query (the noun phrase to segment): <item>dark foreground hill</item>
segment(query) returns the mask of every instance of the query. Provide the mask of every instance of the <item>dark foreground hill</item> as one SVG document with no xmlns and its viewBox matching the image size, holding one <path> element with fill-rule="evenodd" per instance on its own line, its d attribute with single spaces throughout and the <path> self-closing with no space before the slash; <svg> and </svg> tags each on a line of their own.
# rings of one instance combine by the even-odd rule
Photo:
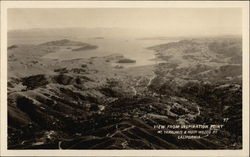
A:
<svg viewBox="0 0 250 157">
<path fill-rule="evenodd" d="M 213 51 L 209 49 L 210 42 L 190 40 L 172 44 L 153 47 L 157 51 L 159 57 L 170 56 L 168 62 L 150 67 L 119 69 L 112 66 L 112 62 L 116 63 L 121 57 L 108 56 L 64 61 L 50 60 L 41 57 L 46 54 L 58 50 L 45 45 L 18 45 L 8 50 L 9 63 L 8 88 L 8 149 L 15 149 L 238 149 L 242 148 L 242 94 L 241 71 L 241 62 L 237 61 L 237 64 L 228 59 L 222 62 L 215 60 L 215 51 L 228 44 L 214 44 L 218 47 Z M 210 134 L 198 139 L 178 139 L 178 135 L 158 134 L 155 125 L 160 125 L 192 124 L 221 124 L 225 125 L 215 134 Z M 230 46 L 239 44 L 237 40 L 230 40 Z M 187 62 L 186 54 L 191 55 L 192 61 Z M 231 55 L 227 54 L 229 59 L 236 54 L 230 51 Z M 153 73 L 146 69 L 154 69 Z M 145 73 L 139 73 L 143 69 Z M 212 42 L 218 43 L 217 39 Z M 238 56 L 242 54 L 236 52 Z M 206 53 L 206 57 L 201 56 Z M 229 119 L 226 123 L 225 118 Z M 242 51 L 236 48 L 237 51 Z"/>
</svg>

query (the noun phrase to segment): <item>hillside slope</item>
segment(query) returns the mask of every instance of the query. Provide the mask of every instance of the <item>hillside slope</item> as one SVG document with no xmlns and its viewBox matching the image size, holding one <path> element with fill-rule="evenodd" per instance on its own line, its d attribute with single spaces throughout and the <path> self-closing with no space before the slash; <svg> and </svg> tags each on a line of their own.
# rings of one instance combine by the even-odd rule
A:
<svg viewBox="0 0 250 157">
<path fill-rule="evenodd" d="M 15 149 L 242 149 L 242 92 L 241 73 L 242 65 L 239 59 L 241 55 L 240 42 L 236 40 L 209 40 L 188 40 L 169 44 L 157 45 L 150 48 L 156 50 L 158 58 L 167 62 L 152 66 L 125 68 L 115 68 L 111 63 L 116 63 L 122 56 L 116 56 L 95 57 L 88 59 L 80 59 L 61 61 L 42 58 L 45 54 L 53 52 L 66 47 L 74 47 L 76 43 L 71 41 L 63 42 L 49 42 L 57 45 L 46 44 L 36 45 L 14 45 L 8 51 L 8 149 Z M 198 139 L 178 139 L 177 135 L 159 134 L 154 126 L 160 124 L 164 125 L 189 124 L 221 124 L 225 126 L 216 133 Z M 227 123 L 223 122 L 225 118 L 229 119 Z"/>
</svg>

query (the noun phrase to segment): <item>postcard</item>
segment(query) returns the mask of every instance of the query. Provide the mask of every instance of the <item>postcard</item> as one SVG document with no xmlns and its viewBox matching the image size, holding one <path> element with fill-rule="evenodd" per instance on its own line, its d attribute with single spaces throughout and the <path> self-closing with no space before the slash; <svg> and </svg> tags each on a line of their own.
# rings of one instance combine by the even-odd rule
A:
<svg viewBox="0 0 250 157">
<path fill-rule="evenodd" d="M 211 1 L 204 2 L 194 1 L 55 1 L 3 1 L 1 7 L 1 156 L 8 156 L 247 156 L 249 145 L 249 8 L 249 2 Z"/>
</svg>

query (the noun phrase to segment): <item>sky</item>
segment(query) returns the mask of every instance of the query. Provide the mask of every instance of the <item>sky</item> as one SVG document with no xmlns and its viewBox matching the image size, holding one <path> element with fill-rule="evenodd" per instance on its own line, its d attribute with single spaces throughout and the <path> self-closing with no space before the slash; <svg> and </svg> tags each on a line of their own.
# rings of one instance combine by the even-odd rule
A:
<svg viewBox="0 0 250 157">
<path fill-rule="evenodd" d="M 81 8 L 59 8 L 55 9 L 37 8 L 18 8 L 14 9 L 8 9 L 8 30 L 40 28 L 57 28 L 80 27 L 94 28 L 99 27 L 112 27 L 136 29 L 155 31 L 159 30 L 167 34 L 172 34 L 177 33 L 190 34 L 190 32 L 199 34 L 203 33 L 208 34 L 241 34 L 242 20 L 241 9 L 235 8 L 205 8 L 201 9 L 195 8 L 133 8 Z"/>
</svg>

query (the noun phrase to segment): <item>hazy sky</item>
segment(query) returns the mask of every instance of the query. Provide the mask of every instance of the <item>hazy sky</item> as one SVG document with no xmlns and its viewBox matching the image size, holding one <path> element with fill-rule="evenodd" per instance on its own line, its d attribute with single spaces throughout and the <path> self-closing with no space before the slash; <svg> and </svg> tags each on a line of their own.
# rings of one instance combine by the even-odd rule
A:
<svg viewBox="0 0 250 157">
<path fill-rule="evenodd" d="M 19 29 L 41 28 L 68 27 L 111 27 L 134 28 L 140 29 L 161 30 L 166 33 L 177 33 L 182 32 L 183 34 L 192 32 L 210 34 L 241 34 L 242 19 L 241 18 L 241 9 L 233 9 L 229 8 L 215 9 L 208 8 L 204 9 L 181 9 L 183 8 L 176 9 L 172 8 L 134 9 L 128 9 L 124 8 L 118 9 L 105 8 L 101 9 L 81 9 L 8 9 L 8 30 Z"/>
</svg>

